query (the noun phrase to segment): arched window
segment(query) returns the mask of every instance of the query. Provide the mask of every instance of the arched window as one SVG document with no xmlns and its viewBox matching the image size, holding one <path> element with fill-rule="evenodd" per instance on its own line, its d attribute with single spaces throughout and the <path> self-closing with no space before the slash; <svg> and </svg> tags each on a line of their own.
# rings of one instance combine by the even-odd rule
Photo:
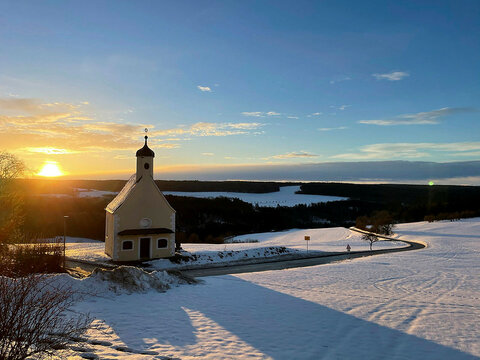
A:
<svg viewBox="0 0 480 360">
<path fill-rule="evenodd" d="M 131 240 L 124 240 L 122 243 L 122 250 L 132 250 L 133 248 L 133 241 Z"/>
<path fill-rule="evenodd" d="M 163 238 L 157 240 L 157 247 L 158 249 L 163 248 L 167 248 L 168 246 L 168 240 Z"/>
</svg>

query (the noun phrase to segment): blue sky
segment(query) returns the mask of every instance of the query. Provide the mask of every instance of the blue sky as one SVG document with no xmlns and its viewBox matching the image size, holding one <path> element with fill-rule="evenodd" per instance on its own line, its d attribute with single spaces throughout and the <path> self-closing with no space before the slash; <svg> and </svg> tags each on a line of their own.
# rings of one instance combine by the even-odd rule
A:
<svg viewBox="0 0 480 360">
<path fill-rule="evenodd" d="M 20 155 L 34 169 L 46 161 L 55 161 L 71 175 L 129 172 L 133 167 L 133 151 L 141 146 L 144 128 L 148 126 L 158 171 L 221 166 L 320 163 L 324 162 L 400 160 L 446 162 L 480 160 L 480 85 L 480 1 L 191 1 L 1 1 L 0 9 L 0 148 Z"/>
</svg>

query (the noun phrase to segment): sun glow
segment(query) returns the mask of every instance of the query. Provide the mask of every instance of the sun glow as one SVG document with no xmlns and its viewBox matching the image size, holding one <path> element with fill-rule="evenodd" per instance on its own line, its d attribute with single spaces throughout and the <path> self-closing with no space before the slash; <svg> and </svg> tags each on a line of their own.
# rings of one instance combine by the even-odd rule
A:
<svg viewBox="0 0 480 360">
<path fill-rule="evenodd" d="M 55 161 L 46 161 L 43 166 L 42 169 L 35 175 L 46 177 L 55 177 L 64 175 L 64 174 L 58 165 L 59 164 Z"/>
</svg>

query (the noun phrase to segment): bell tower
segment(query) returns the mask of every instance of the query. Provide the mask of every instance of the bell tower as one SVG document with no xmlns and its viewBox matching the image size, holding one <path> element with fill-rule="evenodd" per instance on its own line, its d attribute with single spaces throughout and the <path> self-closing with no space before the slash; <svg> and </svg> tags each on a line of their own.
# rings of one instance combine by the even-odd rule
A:
<svg viewBox="0 0 480 360">
<path fill-rule="evenodd" d="M 155 155 L 153 151 L 149 148 L 147 144 L 148 136 L 145 136 L 145 143 L 143 147 L 136 152 L 137 163 L 136 176 L 136 181 L 145 176 L 149 176 L 153 179 L 153 159 Z"/>
</svg>

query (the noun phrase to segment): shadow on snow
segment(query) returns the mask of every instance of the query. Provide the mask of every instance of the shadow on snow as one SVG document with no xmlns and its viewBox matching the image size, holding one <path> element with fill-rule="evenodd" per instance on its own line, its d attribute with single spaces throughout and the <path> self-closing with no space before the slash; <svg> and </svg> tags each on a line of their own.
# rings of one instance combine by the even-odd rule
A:
<svg viewBox="0 0 480 360">
<path fill-rule="evenodd" d="M 128 347 L 142 349 L 150 347 L 143 339 L 155 339 L 158 344 L 171 345 L 181 352 L 183 348 L 197 343 L 199 334 L 202 330 L 192 325 L 191 313 L 201 314 L 200 318 L 207 318 L 259 351 L 275 359 L 284 359 L 305 358 L 309 359 L 352 358 L 385 359 L 476 359 L 470 354 L 352 316 L 321 305 L 263 287 L 232 276 L 209 278 L 205 284 L 193 286 L 181 286 L 164 293 L 153 293 L 116 296 L 111 301 L 97 301 L 94 310 L 90 309 L 91 315 L 105 321 Z M 187 355 L 189 350 L 184 349 Z"/>
</svg>

